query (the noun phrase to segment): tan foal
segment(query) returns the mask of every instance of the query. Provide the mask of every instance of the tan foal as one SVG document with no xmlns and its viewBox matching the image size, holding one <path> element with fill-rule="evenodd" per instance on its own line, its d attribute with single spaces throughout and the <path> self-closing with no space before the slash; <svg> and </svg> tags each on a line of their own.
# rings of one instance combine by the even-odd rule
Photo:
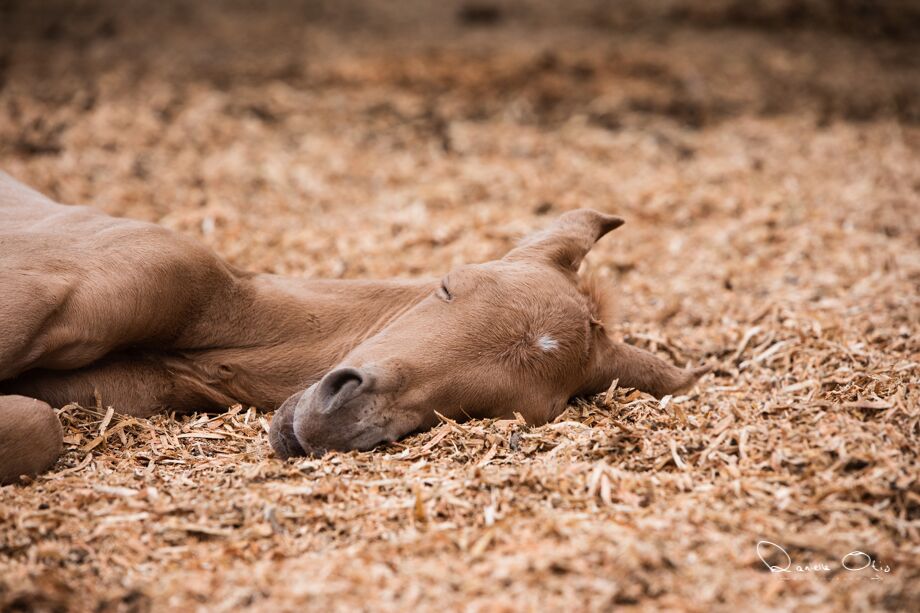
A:
<svg viewBox="0 0 920 613">
<path fill-rule="evenodd" d="M 591 210 L 570 211 L 497 261 L 455 268 L 442 278 L 404 281 L 309 280 L 245 272 L 232 267 L 204 245 L 152 224 L 110 217 L 94 209 L 57 204 L 0 172 L 0 483 L 49 468 L 61 451 L 61 428 L 50 407 L 73 402 L 93 404 L 95 391 L 119 411 L 142 417 L 165 411 L 214 410 L 237 402 L 280 411 L 273 421 L 270 440 L 278 456 L 321 454 L 330 449 L 367 449 L 435 424 L 435 411 L 456 419 L 521 415 L 536 425 L 555 417 L 573 397 L 606 390 L 612 380 L 661 396 L 690 387 L 706 369 L 682 370 L 641 349 L 609 339 L 603 327 L 603 295 L 578 278 L 579 265 L 596 240 L 623 223 L 621 219 Z"/>
</svg>

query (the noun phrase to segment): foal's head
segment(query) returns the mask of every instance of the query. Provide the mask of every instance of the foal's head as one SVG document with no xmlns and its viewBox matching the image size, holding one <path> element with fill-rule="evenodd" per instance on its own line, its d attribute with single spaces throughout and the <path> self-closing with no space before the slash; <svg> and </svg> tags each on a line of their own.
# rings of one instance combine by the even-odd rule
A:
<svg viewBox="0 0 920 613">
<path fill-rule="evenodd" d="M 647 355 L 640 358 L 650 363 L 623 365 L 623 356 L 603 331 L 597 298 L 576 275 L 581 261 L 599 238 L 624 223 L 622 219 L 586 209 L 565 213 L 548 229 L 531 237 L 500 260 L 456 268 L 432 285 L 430 294 L 358 346 L 317 383 L 287 400 L 274 419 L 270 440 L 279 456 L 320 454 L 329 449 L 367 449 L 437 423 L 436 411 L 454 419 L 509 416 L 518 411 L 531 423 L 542 423 L 557 416 L 573 396 L 602 392 L 618 375 L 617 368 L 660 368 L 659 386 L 647 391 L 668 393 L 692 383 L 699 373 L 683 371 Z"/>
</svg>

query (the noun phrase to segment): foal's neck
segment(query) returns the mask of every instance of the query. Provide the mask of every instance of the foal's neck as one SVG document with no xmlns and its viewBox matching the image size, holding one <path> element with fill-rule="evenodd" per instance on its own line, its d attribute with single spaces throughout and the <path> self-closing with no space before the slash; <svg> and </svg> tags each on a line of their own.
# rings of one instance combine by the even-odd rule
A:
<svg viewBox="0 0 920 613">
<path fill-rule="evenodd" d="M 356 345 L 383 329 L 386 325 L 425 298 L 433 290 L 434 280 L 310 280 L 263 274 L 250 278 L 242 293 L 249 294 L 249 300 L 244 300 L 244 306 L 251 305 L 251 315 L 263 326 L 261 334 L 275 332 L 287 339 L 319 345 L 331 344 L 343 355 Z"/>
<path fill-rule="evenodd" d="M 277 405 L 291 394 L 311 385 L 342 360 L 353 348 L 424 299 L 435 287 L 434 280 L 388 280 L 384 281 L 299 279 L 266 274 L 239 277 L 234 284 L 212 300 L 211 307 L 184 332 L 177 345 L 199 368 L 232 374 L 226 377 L 225 392 L 243 401 L 262 406 Z"/>
</svg>

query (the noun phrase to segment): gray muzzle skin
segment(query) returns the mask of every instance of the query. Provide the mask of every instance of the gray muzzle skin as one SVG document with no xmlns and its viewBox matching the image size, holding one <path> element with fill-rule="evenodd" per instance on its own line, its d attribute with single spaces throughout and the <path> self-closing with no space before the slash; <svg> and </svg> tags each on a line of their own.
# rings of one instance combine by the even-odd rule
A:
<svg viewBox="0 0 920 613">
<path fill-rule="evenodd" d="M 270 432 L 270 442 L 276 454 L 282 458 L 297 456 L 321 456 L 329 450 L 367 450 L 390 438 L 374 422 L 373 415 L 377 404 L 382 400 L 374 392 L 374 379 L 369 373 L 350 367 L 342 367 L 327 373 L 320 381 L 309 388 L 290 397 L 276 412 Z"/>
</svg>

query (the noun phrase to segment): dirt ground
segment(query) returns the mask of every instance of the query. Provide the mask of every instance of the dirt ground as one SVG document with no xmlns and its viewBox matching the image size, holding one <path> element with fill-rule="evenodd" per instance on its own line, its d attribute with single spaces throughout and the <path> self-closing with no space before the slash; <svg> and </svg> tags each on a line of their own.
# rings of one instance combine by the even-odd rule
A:
<svg viewBox="0 0 920 613">
<path fill-rule="evenodd" d="M 497 258 L 523 234 L 570 208 L 591 207 L 625 216 L 628 224 L 598 244 L 587 266 L 616 289 L 620 320 L 607 323 L 616 335 L 674 360 L 717 366 L 690 394 L 662 402 L 623 388 L 573 405 L 554 423 L 535 429 L 513 420 L 448 424 L 382 449 L 283 462 L 272 457 L 266 433 L 272 414 L 237 405 L 222 415 L 166 416 L 145 422 L 72 405 L 62 411 L 68 450 L 53 471 L 30 483 L 0 488 L 0 610 L 400 610 L 689 609 L 919 610 L 920 587 L 920 43 L 887 26 L 873 33 L 792 12 L 757 20 L 731 10 L 737 3 L 624 2 L 444 3 L 217 3 L 23 3 L 0 4 L 0 168 L 64 202 L 93 204 L 113 214 L 152 220 L 205 241 L 235 264 L 261 271 L 316 277 L 438 276 L 455 264 Z M 782 546 L 801 572 L 770 573 L 758 553 L 783 566 Z"/>
</svg>

